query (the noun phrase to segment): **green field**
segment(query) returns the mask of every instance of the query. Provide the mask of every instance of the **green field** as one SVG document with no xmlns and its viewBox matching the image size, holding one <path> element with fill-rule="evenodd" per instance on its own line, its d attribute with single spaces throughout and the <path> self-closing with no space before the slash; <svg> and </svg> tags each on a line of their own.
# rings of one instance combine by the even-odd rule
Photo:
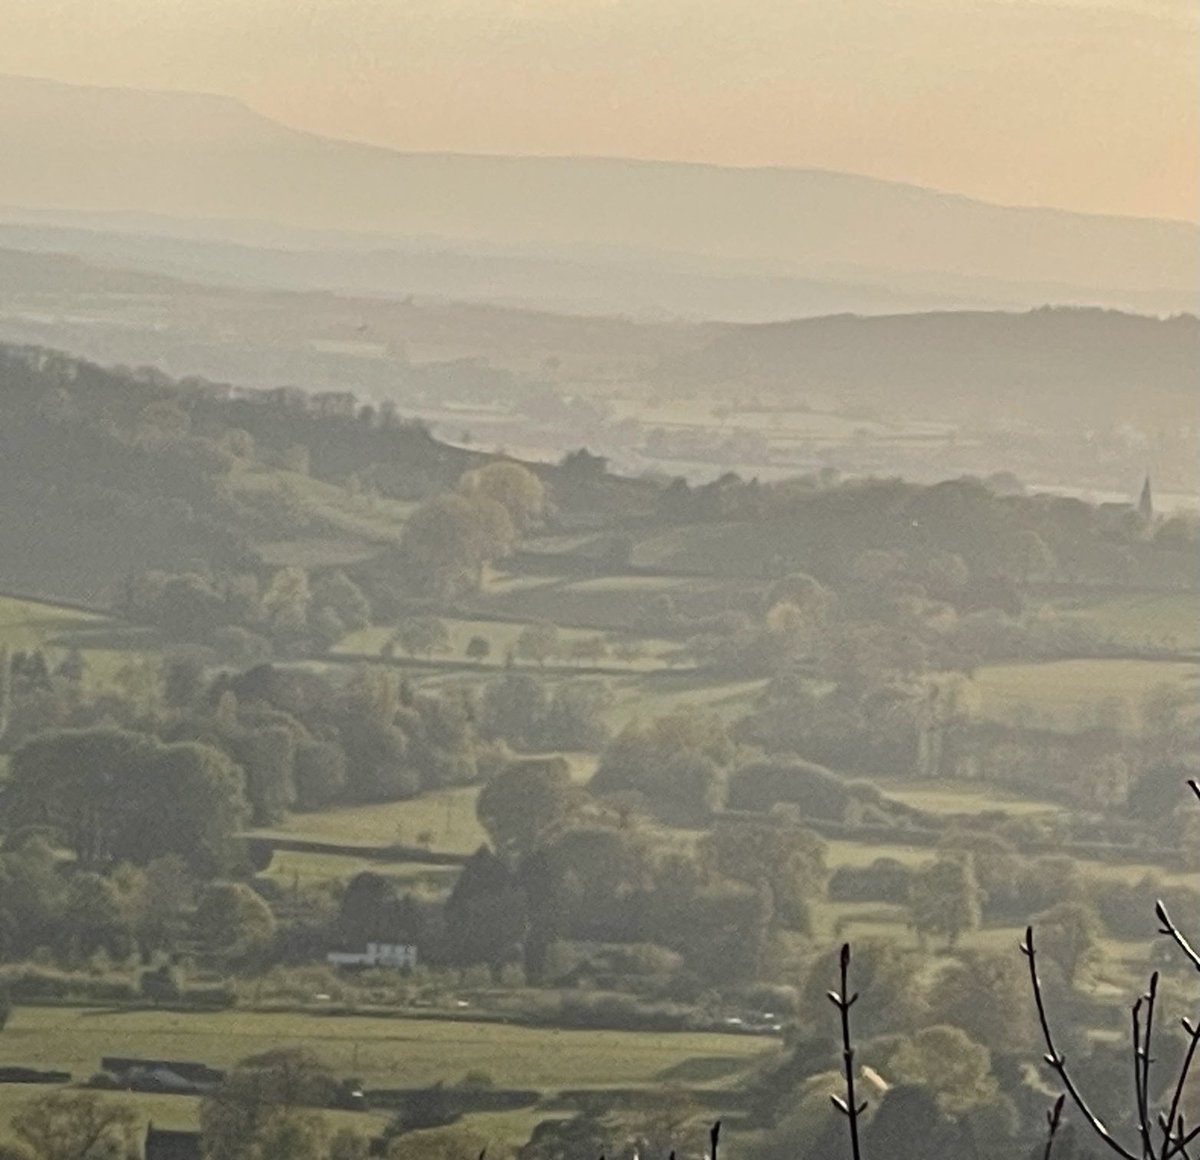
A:
<svg viewBox="0 0 1200 1160">
<path fill-rule="evenodd" d="M 1119 642 L 1135 648 L 1143 646 L 1188 649 L 1200 649 L 1200 595 L 1193 593 L 1138 593 L 1092 602 L 1075 602 L 1061 609 L 1063 613 L 1075 616 L 1093 625 Z"/>
<path fill-rule="evenodd" d="M 79 649 L 85 662 L 84 686 L 94 691 L 110 688 L 122 668 L 138 661 L 142 655 L 155 655 L 161 644 L 153 630 L 134 628 L 101 614 L 67 608 L 53 603 L 0 595 L 0 646 L 13 652 L 40 649 L 46 652 L 48 663 L 53 667 L 73 648 Z"/>
<path fill-rule="evenodd" d="M 1082 659 L 1035 663 L 1019 663 L 988 666 L 978 670 L 973 679 L 985 716 L 1004 721 L 1012 720 L 1027 707 L 1036 720 L 1043 719 L 1048 726 L 1071 729 L 1094 721 L 1097 710 L 1106 702 L 1115 699 L 1123 702 L 1131 724 L 1135 724 L 1142 700 L 1155 686 L 1170 685 L 1197 693 L 1198 666 L 1192 662 L 1094 659 Z"/>
<path fill-rule="evenodd" d="M 993 811 L 1002 811 L 1015 816 L 1043 815 L 1065 812 L 1059 803 L 1041 801 L 976 782 L 948 782 L 943 780 L 907 781 L 900 783 L 885 783 L 880 786 L 886 796 L 907 806 L 934 814 L 978 814 Z"/>
<path fill-rule="evenodd" d="M 431 849 L 454 853 L 472 853 L 486 838 L 476 817 L 474 804 L 479 788 L 471 786 L 436 792 L 409 800 L 360 806 L 335 807 L 319 813 L 291 815 L 282 827 L 259 833 L 278 834 L 340 844 L 373 847 L 397 844 L 418 845 L 423 834 L 429 836 Z"/>
<path fill-rule="evenodd" d="M 95 629 L 104 619 L 95 614 L 71 610 L 49 603 L 0 595 L 0 646 L 15 650 L 29 650 L 47 646 L 62 635 Z"/>
<path fill-rule="evenodd" d="M 458 1081 L 469 1071 L 486 1071 L 502 1086 L 552 1091 L 575 1088 L 651 1085 L 686 1070 L 714 1077 L 698 1086 L 725 1086 L 764 1053 L 778 1050 L 774 1041 L 711 1033 L 672 1033 L 544 1029 L 480 1022 L 343 1015 L 233 1012 L 182 1013 L 150 1010 L 18 1008 L 0 1039 L 0 1064 L 67 1070 L 78 1080 L 96 1072 L 102 1055 L 198 1060 L 221 1068 L 271 1048 L 305 1046 L 315 1051 L 337 1074 L 358 1076 L 367 1086 L 392 1088 Z"/>
<path fill-rule="evenodd" d="M 614 686 L 615 702 L 608 715 L 611 724 L 617 728 L 636 718 L 647 720 L 670 713 L 693 709 L 716 716 L 731 723 L 752 709 L 755 701 L 767 684 L 766 679 L 735 680 L 722 682 L 682 672 L 677 675 L 668 674 L 642 680 L 618 681 Z"/>
<path fill-rule="evenodd" d="M 275 853 L 265 875 L 285 888 L 309 886 L 327 882 L 346 882 L 360 873 L 369 872 L 387 877 L 405 889 L 425 889 L 435 893 L 446 893 L 452 888 L 459 871 L 458 866 L 433 866 L 410 862 L 392 862 L 307 851 L 280 851 Z"/>
</svg>

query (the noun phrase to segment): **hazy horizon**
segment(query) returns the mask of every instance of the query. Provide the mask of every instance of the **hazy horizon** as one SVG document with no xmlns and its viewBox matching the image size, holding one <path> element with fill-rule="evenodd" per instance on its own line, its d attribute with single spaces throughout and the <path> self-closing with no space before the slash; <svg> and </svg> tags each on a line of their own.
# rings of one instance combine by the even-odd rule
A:
<svg viewBox="0 0 1200 1160">
<path fill-rule="evenodd" d="M 578 0 L 557 4 L 465 0 L 452 4 L 410 4 L 401 13 L 375 4 L 311 0 L 299 8 L 270 2 L 247 9 L 219 0 L 189 0 L 153 11 L 131 0 L 83 6 L 67 0 L 35 7 L 20 0 L 0 0 L 6 38 L 0 49 L 0 73 L 88 85 L 233 96 L 259 114 L 301 131 L 403 151 L 528 156 L 615 157 L 758 168 L 796 168 L 860 174 L 1003 204 L 1190 221 L 1199 220 L 1200 38 L 1192 5 L 1119 0 L 1102 5 L 1002 0 L 957 7 L 930 0 L 902 10 L 871 3 L 787 5 L 768 0 L 736 18 L 725 6 L 662 0 L 634 6 L 619 0 Z"/>
</svg>

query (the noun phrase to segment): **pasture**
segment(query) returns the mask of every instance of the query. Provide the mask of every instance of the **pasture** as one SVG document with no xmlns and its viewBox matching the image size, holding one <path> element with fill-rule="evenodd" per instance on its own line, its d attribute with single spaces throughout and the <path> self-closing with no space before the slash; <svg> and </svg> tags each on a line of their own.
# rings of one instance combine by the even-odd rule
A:
<svg viewBox="0 0 1200 1160">
<path fill-rule="evenodd" d="M 460 1020 L 307 1013 L 209 1012 L 22 1007 L 15 1011 L 0 1041 L 0 1064 L 67 1070 L 78 1078 L 94 1074 L 103 1055 L 197 1060 L 226 1069 L 247 1056 L 275 1048 L 303 1046 L 313 1050 L 336 1074 L 358 1076 L 367 1087 L 392 1088 L 459 1082 L 468 1071 L 487 1071 L 498 1085 L 552 1092 L 574 1088 L 634 1087 L 664 1082 L 682 1070 L 711 1077 L 696 1086 L 724 1087 L 765 1054 L 779 1049 L 775 1042 L 752 1037 L 714 1033 L 570 1030 Z"/>
<path fill-rule="evenodd" d="M 6 648 L 11 652 L 43 650 L 51 668 L 60 663 L 70 649 L 79 649 L 85 663 L 84 684 L 89 691 L 103 691 L 120 682 L 122 671 L 147 656 L 156 656 L 162 644 L 153 630 L 132 627 L 99 613 L 73 609 L 47 601 L 0 595 L 0 649 Z"/>
<path fill-rule="evenodd" d="M 671 713 L 692 709 L 718 717 L 730 724 L 751 710 L 755 701 L 767 684 L 766 679 L 733 680 L 718 681 L 682 671 L 678 674 L 664 674 L 642 680 L 616 681 L 613 686 L 616 699 L 607 714 L 611 726 L 618 728 L 635 719 L 648 720 Z"/>
<path fill-rule="evenodd" d="M 282 835 L 350 846 L 425 845 L 442 852 L 470 854 L 486 839 L 475 813 L 475 801 L 479 788 L 472 786 L 439 791 L 408 800 L 359 806 L 336 807 L 317 813 L 291 815 L 281 828 L 258 833 Z"/>
<path fill-rule="evenodd" d="M 1199 668 L 1194 662 L 1123 659 L 1078 659 L 1070 660 L 991 665 L 978 669 L 973 678 L 985 717 L 1009 722 L 1024 717 L 1030 724 L 1043 724 L 1051 728 L 1072 729 L 1096 723 L 1101 713 L 1105 722 L 1136 727 L 1142 700 L 1157 686 L 1166 685 L 1197 693 Z M 1113 713 L 1118 704 L 1125 720 L 1114 720 Z"/>
<path fill-rule="evenodd" d="M 1128 594 L 1092 601 L 1074 601 L 1059 610 L 1091 625 L 1117 642 L 1132 648 L 1146 647 L 1157 648 L 1200 649 L 1200 594 L 1192 592 L 1178 593 L 1145 592 Z"/>
<path fill-rule="evenodd" d="M 1042 801 L 977 782 L 958 782 L 936 779 L 879 783 L 880 789 L 890 798 L 902 804 L 931 814 L 948 815 L 974 815 L 1001 810 L 1012 816 L 1033 816 L 1065 813 L 1062 804 L 1049 801 Z"/>
</svg>

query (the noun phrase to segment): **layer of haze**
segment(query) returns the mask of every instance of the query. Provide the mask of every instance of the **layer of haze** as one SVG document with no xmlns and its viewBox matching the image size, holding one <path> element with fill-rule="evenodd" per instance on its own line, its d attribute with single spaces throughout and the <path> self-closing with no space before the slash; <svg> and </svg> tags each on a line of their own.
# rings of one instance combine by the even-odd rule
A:
<svg viewBox="0 0 1200 1160">
<path fill-rule="evenodd" d="M 406 150 L 622 156 L 824 168 L 897 179 L 1001 202 L 1196 220 L 1200 215 L 1200 21 L 1194 0 L 852 0 L 311 0 L 0 0 L 0 71 L 89 84 L 200 90 L 229 94 L 294 127 Z"/>
</svg>

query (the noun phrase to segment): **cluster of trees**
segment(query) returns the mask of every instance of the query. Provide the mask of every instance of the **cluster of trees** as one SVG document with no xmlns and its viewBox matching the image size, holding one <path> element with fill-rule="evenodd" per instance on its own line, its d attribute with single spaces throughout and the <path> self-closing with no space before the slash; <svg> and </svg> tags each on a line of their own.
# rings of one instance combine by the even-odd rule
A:
<svg viewBox="0 0 1200 1160">
<path fill-rule="evenodd" d="M 660 848 L 623 802 L 594 797 L 572 782 L 566 761 L 552 758 L 517 761 L 486 784 L 478 800 L 478 814 L 493 844 L 472 857 L 445 906 L 446 933 L 452 962 L 484 962 L 498 970 L 508 963 L 520 963 L 528 979 L 540 981 L 561 977 L 571 964 L 569 943 L 623 944 L 649 947 L 638 960 L 649 975 L 734 984 L 758 978 L 777 937 L 804 936 L 809 926 L 808 902 L 825 889 L 824 843 L 802 827 L 764 822 L 730 822 L 705 835 L 694 850 Z"/>
<path fill-rule="evenodd" d="M 404 576 L 417 592 L 448 600 L 479 587 L 485 566 L 510 554 L 520 536 L 532 530 L 548 513 L 547 489 L 532 471 L 514 462 L 500 461 L 464 473 L 456 490 L 432 497 L 416 509 L 405 523 L 399 547 L 399 563 Z"/>
<path fill-rule="evenodd" d="M 1046 494 L 1031 495 L 1001 479 L 985 481 L 969 477 L 928 485 L 879 478 L 838 484 L 813 476 L 768 485 L 731 474 L 692 489 L 684 480 L 674 480 L 659 493 L 658 518 L 666 523 L 749 523 L 762 532 L 725 566 L 764 571 L 805 570 L 836 587 L 853 577 L 856 561 L 866 552 L 881 552 L 919 559 L 948 555 L 958 557 L 966 566 L 964 596 L 969 598 L 977 578 L 1004 578 L 1019 585 L 1060 579 L 1071 583 L 1124 584 L 1136 579 L 1178 574 L 1173 562 L 1160 559 L 1196 542 L 1197 521 L 1183 514 L 1160 520 L 1148 519 L 1132 505 L 1093 505 L 1080 500 Z"/>
<path fill-rule="evenodd" d="M 177 574 L 151 571 L 130 576 L 124 585 L 115 611 L 132 622 L 157 625 L 170 641 L 199 643 L 210 647 L 224 662 L 246 663 L 269 658 L 275 651 L 284 655 L 326 650 L 350 631 L 367 627 L 372 621 L 372 606 L 361 588 L 341 570 L 327 571 L 312 579 L 302 567 L 287 567 L 276 570 L 264 583 L 254 571 L 208 575 L 193 572 Z"/>
</svg>

